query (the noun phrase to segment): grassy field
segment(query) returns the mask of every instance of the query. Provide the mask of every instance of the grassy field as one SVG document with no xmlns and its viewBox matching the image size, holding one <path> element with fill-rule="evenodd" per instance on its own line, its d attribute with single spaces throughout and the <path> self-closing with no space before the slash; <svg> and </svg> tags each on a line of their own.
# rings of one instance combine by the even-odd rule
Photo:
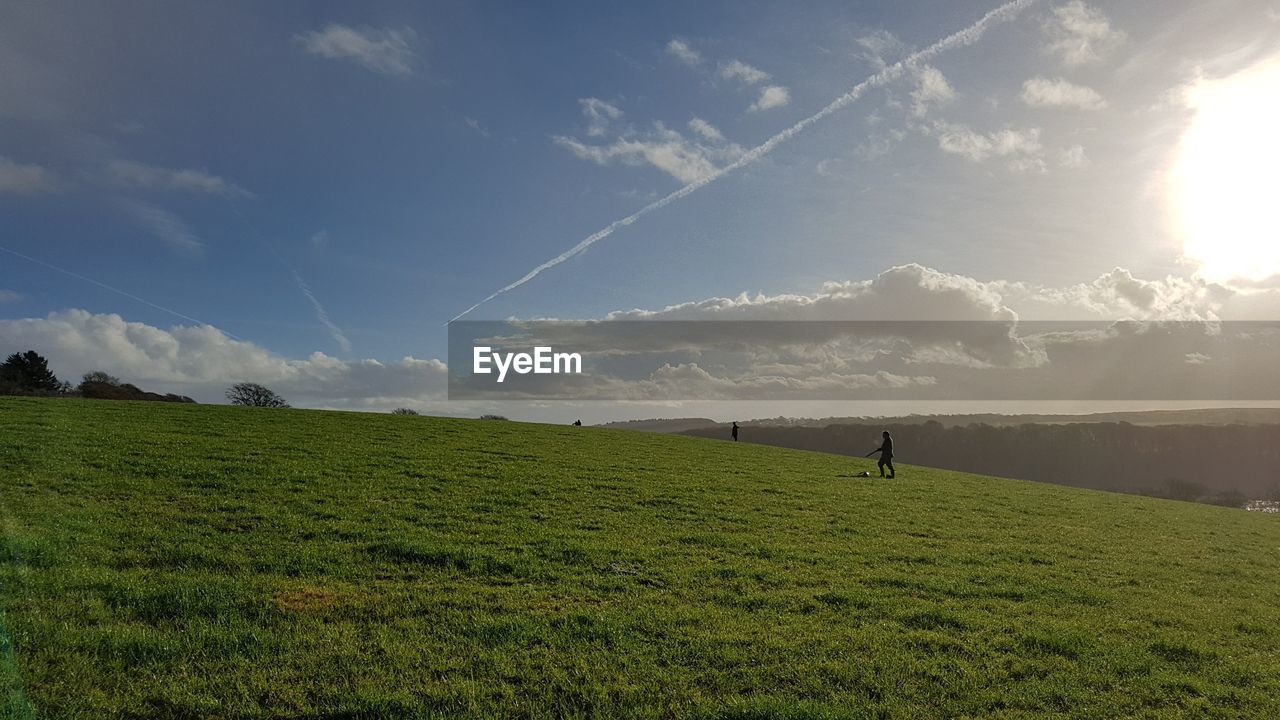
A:
<svg viewBox="0 0 1280 720">
<path fill-rule="evenodd" d="M 746 444 L 583 428 L 400 416 L 121 402 L 0 398 L 0 608 L 0 692 L 11 717 L 84 718 L 669 717 L 673 718 L 1280 717 L 1280 517 L 902 466 L 896 481 L 852 477 L 874 463 Z"/>
</svg>

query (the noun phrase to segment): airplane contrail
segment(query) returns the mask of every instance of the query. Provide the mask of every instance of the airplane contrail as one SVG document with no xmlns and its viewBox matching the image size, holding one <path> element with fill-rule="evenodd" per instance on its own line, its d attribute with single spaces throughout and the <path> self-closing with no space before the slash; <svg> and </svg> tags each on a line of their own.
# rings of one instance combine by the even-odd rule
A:
<svg viewBox="0 0 1280 720">
<path fill-rule="evenodd" d="M 292 274 L 296 284 L 300 290 L 311 303 L 315 311 L 317 319 L 326 329 L 334 340 L 344 352 L 350 353 L 352 348 L 350 341 L 342 330 L 331 319 L 318 299 L 307 284 L 295 269 Z"/>
<path fill-rule="evenodd" d="M 658 200 L 590 235 L 568 250 L 536 267 L 517 280 L 496 291 L 451 319 L 450 323 L 460 319 L 491 300 L 526 283 L 544 271 L 564 262 L 623 227 L 630 225 L 648 213 L 660 209 L 741 168 L 758 160 L 805 129 L 855 101 L 868 90 L 888 83 L 900 77 L 907 69 L 950 49 L 969 45 L 978 40 L 990 25 L 1009 20 L 1039 0 L 1012 0 L 990 11 L 975 23 L 885 68 L 863 81 L 816 113 L 779 132 L 732 163 L 703 178 L 694 181 Z"/>
<path fill-rule="evenodd" d="M 211 324 L 154 303 L 132 294 L 85 276 L 2 246 L 0 246 L 0 250 L 35 264 L 94 285 L 148 306 L 155 309 L 201 326 L 216 327 Z M 243 341 L 242 339 L 225 330 L 218 328 L 219 332 L 234 340 Z"/>
</svg>

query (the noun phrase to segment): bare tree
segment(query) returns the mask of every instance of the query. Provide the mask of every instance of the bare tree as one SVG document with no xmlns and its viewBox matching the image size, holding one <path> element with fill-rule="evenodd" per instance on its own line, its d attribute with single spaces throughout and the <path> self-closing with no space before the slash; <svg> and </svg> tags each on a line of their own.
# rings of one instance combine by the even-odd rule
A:
<svg viewBox="0 0 1280 720">
<path fill-rule="evenodd" d="M 234 405 L 257 407 L 284 408 L 289 407 L 285 399 L 266 387 L 256 383 L 237 383 L 228 389 L 225 394 L 228 400 Z"/>
<path fill-rule="evenodd" d="M 111 375 L 103 371 L 97 370 L 82 375 L 82 385 L 88 383 L 102 383 L 114 386 L 118 386 L 122 383 L 119 378 Z"/>
</svg>

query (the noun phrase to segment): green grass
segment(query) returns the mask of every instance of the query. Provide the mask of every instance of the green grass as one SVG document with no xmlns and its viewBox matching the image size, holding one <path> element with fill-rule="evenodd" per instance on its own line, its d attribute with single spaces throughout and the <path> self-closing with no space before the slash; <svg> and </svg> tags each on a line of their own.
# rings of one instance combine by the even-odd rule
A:
<svg viewBox="0 0 1280 720">
<path fill-rule="evenodd" d="M 873 462 L 709 440 L 570 427 L 312 411 L 0 398 L 0 631 L 0 710 L 13 717 L 78 718 L 672 717 L 676 718 L 1183 717 L 1280 717 L 1280 518 L 1225 509 L 902 466 L 898 481 L 852 477 Z"/>
</svg>

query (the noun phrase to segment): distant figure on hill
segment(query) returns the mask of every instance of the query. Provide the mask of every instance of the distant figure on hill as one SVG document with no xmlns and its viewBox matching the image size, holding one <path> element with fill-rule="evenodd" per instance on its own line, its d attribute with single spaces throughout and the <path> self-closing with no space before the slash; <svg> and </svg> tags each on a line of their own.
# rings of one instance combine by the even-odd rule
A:
<svg viewBox="0 0 1280 720">
<path fill-rule="evenodd" d="M 881 453 L 878 463 L 881 477 L 885 477 L 885 468 L 888 467 L 889 473 L 887 477 L 892 480 L 895 476 L 895 471 L 892 463 L 893 457 L 893 442 L 890 434 L 887 430 L 882 433 L 883 440 L 880 447 L 868 453 L 865 457 L 869 457 L 873 454 L 877 452 Z"/>
<path fill-rule="evenodd" d="M 739 427 L 736 421 L 732 423 L 731 434 L 733 441 L 736 442 L 738 441 Z"/>
<path fill-rule="evenodd" d="M 583 424 L 582 423 L 580 419 L 575 419 L 574 423 L 573 421 L 573 426 L 579 427 Z"/>
</svg>

